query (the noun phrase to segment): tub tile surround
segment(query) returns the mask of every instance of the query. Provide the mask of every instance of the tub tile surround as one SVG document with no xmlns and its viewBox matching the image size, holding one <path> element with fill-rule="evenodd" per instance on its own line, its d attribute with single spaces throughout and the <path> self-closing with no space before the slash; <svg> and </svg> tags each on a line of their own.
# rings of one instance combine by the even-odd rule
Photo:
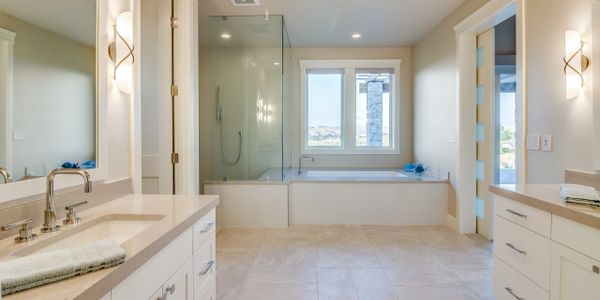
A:
<svg viewBox="0 0 600 300">
<path fill-rule="evenodd" d="M 84 201 L 89 201 L 85 206 L 78 208 L 78 211 L 86 210 L 103 204 L 131 193 L 132 190 L 130 178 L 109 183 L 98 183 L 94 182 L 92 188 L 92 193 L 84 193 L 82 185 L 57 191 L 55 200 L 57 211 L 57 218 L 62 219 L 65 215 L 64 206 Z M 13 222 L 28 218 L 33 218 L 33 222 L 32 227 L 40 226 L 43 222 L 45 206 L 45 193 L 6 202 L 0 204 L 0 221 L 4 224 Z M 7 232 L 0 232 L 0 239 L 16 235 L 16 231 L 12 230 Z"/>
<path fill-rule="evenodd" d="M 492 255 L 490 242 L 476 235 L 464 236 L 445 226 L 314 225 L 296 225 L 289 228 L 276 229 L 224 228 L 217 234 L 217 299 L 398 299 L 437 299 L 441 295 L 446 299 L 493 299 L 491 292 L 491 267 Z"/>
</svg>

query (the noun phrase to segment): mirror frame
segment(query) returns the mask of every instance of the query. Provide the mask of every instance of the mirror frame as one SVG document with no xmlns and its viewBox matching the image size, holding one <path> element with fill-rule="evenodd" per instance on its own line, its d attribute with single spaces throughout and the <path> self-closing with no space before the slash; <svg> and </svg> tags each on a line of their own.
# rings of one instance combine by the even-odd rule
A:
<svg viewBox="0 0 600 300">
<path fill-rule="evenodd" d="M 109 85 L 109 58 L 102 49 L 107 49 L 109 42 L 109 32 L 108 15 L 109 1 L 96 0 L 96 156 L 97 168 L 88 170 L 94 182 L 104 181 L 108 175 L 108 151 L 106 126 L 107 124 L 107 105 Z M 7 184 L 0 184 L 0 204 L 27 197 L 46 193 L 46 177 L 33 179 L 20 181 Z M 63 189 L 76 186 L 82 184 L 81 179 L 70 176 L 56 177 L 55 185 L 56 189 Z"/>
</svg>

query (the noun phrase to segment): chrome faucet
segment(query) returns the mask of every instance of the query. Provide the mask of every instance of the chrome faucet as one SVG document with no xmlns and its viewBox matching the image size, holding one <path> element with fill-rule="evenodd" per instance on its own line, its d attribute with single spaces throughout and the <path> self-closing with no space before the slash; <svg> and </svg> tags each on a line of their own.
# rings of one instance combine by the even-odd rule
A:
<svg viewBox="0 0 600 300">
<path fill-rule="evenodd" d="M 12 176 L 11 172 L 6 169 L 2 167 L 0 167 L 0 174 L 3 178 L 4 179 L 4 183 L 11 183 L 12 181 Z"/>
<path fill-rule="evenodd" d="M 304 155 L 299 158 L 299 166 L 297 174 L 300 175 L 304 174 L 303 173 L 302 164 L 303 159 L 311 159 L 311 160 L 314 164 L 315 160 L 315 157 L 311 156 L 308 156 Z"/>
<path fill-rule="evenodd" d="M 47 177 L 46 205 L 46 208 L 44 214 L 44 221 L 43 226 L 41 230 L 43 232 L 54 232 L 59 230 L 60 226 L 56 224 L 55 192 L 54 191 L 54 179 L 56 175 L 80 175 L 84 180 L 84 192 L 89 194 L 92 190 L 92 182 L 89 174 L 87 171 L 80 169 L 57 169 L 50 172 Z"/>
</svg>

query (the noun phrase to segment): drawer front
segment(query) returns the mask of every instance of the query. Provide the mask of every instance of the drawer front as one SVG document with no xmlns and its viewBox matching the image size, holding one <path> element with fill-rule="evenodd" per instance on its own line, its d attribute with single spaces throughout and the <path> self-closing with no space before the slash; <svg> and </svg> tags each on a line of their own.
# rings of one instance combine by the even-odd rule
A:
<svg viewBox="0 0 600 300">
<path fill-rule="evenodd" d="M 545 289 L 549 291 L 551 254 L 551 240 L 513 223 L 498 216 L 495 216 L 495 227 L 494 254 L 508 264 Z"/>
<path fill-rule="evenodd" d="M 493 287 L 494 295 L 497 300 L 515 300 L 519 299 L 534 300 L 549 300 L 549 293 L 539 286 L 512 268 L 501 260 L 496 257 L 494 259 L 493 282 Z"/>
<path fill-rule="evenodd" d="M 169 279 L 186 260 L 192 256 L 192 230 L 188 229 L 132 274 L 112 290 L 112 300 L 148 299 Z"/>
<path fill-rule="evenodd" d="M 206 285 L 215 285 L 214 279 L 216 278 L 216 251 L 215 247 L 216 245 L 215 234 L 214 231 L 212 233 L 194 254 L 194 294 L 197 295 L 201 292 L 202 288 Z M 210 282 L 212 277 L 213 282 Z"/>
<path fill-rule="evenodd" d="M 550 238 L 551 228 L 551 213 L 531 207 L 509 199 L 494 194 L 494 202 L 495 214 L 522 226 L 546 237 Z"/>
<path fill-rule="evenodd" d="M 596 260 L 600 261 L 600 230 L 572 221 L 553 214 L 552 224 L 553 228 L 552 233 L 552 240 L 576 250 Z"/>
<path fill-rule="evenodd" d="M 215 275 L 211 275 L 213 276 L 206 282 L 204 286 L 201 287 L 195 295 L 194 298 L 196 300 L 216 300 L 216 279 Z"/>
<path fill-rule="evenodd" d="M 193 234 L 194 250 L 198 249 L 203 243 L 210 236 L 215 232 L 216 228 L 216 212 L 214 208 L 212 210 L 195 223 L 193 227 Z"/>
</svg>

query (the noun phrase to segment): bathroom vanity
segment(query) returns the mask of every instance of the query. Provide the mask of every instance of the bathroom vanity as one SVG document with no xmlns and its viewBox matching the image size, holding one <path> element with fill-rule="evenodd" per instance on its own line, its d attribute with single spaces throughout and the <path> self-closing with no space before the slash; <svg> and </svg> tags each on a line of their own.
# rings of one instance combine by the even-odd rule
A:
<svg viewBox="0 0 600 300">
<path fill-rule="evenodd" d="M 563 203 L 560 198 L 559 185 L 494 185 L 489 188 L 494 195 L 494 280 L 493 291 L 497 299 L 525 299 L 529 300 L 546 299 L 558 300 L 587 299 L 600 299 L 600 209 Z"/>
<path fill-rule="evenodd" d="M 198 195 L 193 196 L 175 195 L 129 195 L 99 206 L 80 212 L 81 223 L 74 225 L 64 225 L 59 232 L 39 234 L 36 242 L 16 244 L 13 237 L 0 240 L 0 261 L 8 260 L 48 250 L 68 248 L 101 239 L 114 239 L 127 251 L 128 255 L 124 264 L 2 297 L 6 300 L 23 299 L 159 299 L 215 299 L 216 278 L 215 225 L 215 208 L 219 202 L 218 196 Z M 34 228 L 34 233 L 39 233 L 40 228 Z"/>
</svg>

